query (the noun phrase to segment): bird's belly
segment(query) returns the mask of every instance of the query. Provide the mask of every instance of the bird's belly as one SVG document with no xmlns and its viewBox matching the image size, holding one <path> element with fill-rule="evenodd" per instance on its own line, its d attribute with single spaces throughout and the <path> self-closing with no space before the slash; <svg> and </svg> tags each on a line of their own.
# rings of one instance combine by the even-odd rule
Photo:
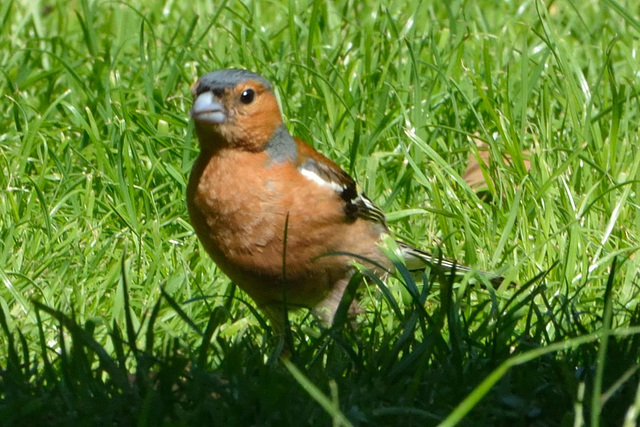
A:
<svg viewBox="0 0 640 427">
<path fill-rule="evenodd" d="M 192 214 L 192 223 L 204 247 L 219 268 L 261 305 L 283 300 L 283 290 L 286 289 L 287 299 L 291 304 L 311 306 L 324 297 L 338 279 L 345 276 L 350 267 L 347 260 L 337 263 L 328 261 L 335 248 L 331 247 L 332 236 L 324 233 L 300 233 L 300 227 L 292 225 L 298 218 L 269 205 L 263 206 L 259 216 L 246 215 L 241 211 L 228 211 L 221 209 L 213 202 L 202 208 L 196 208 Z"/>
</svg>

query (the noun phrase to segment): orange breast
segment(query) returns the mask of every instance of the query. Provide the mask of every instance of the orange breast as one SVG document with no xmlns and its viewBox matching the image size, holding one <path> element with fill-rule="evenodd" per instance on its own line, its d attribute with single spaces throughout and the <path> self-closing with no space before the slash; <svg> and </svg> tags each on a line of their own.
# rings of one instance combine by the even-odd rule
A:
<svg viewBox="0 0 640 427">
<path fill-rule="evenodd" d="M 386 260 L 375 245 L 380 230 L 364 220 L 348 220 L 343 211 L 343 203 L 338 194 L 303 177 L 291 163 L 270 164 L 266 154 L 227 150 L 212 156 L 201 155 L 193 168 L 188 191 L 188 203 L 192 224 L 204 247 L 219 267 L 261 305 L 281 299 L 283 284 L 286 288 L 288 301 L 298 304 L 313 305 L 327 294 L 335 282 L 348 275 L 350 257 L 325 256 L 332 251 L 350 252 L 382 262 Z M 286 225 L 286 264 L 283 259 Z"/>
</svg>

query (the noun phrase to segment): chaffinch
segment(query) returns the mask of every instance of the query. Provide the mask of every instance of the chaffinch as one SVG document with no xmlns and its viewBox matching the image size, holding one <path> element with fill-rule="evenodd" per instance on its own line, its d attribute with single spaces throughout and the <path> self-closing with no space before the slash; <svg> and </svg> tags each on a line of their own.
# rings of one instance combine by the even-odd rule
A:
<svg viewBox="0 0 640 427">
<path fill-rule="evenodd" d="M 388 230 L 384 214 L 365 194 L 358 192 L 355 181 L 336 164 L 299 139 L 292 137 L 285 126 L 270 83 L 260 75 L 245 70 L 227 69 L 207 73 L 192 86 L 194 101 L 191 112 L 201 151 L 191 172 L 187 193 L 188 209 L 193 227 L 202 244 L 217 266 L 250 296 L 270 320 L 276 330 L 282 329 L 285 309 L 309 307 L 330 325 L 355 268 L 352 261 L 363 264 L 380 275 L 393 268 L 392 262 L 378 246 Z M 411 268 L 425 267 L 428 263 L 440 268 L 452 268 L 453 262 L 439 259 L 398 241 L 399 252 Z M 456 266 L 457 270 L 470 270 L 466 267 Z"/>
</svg>

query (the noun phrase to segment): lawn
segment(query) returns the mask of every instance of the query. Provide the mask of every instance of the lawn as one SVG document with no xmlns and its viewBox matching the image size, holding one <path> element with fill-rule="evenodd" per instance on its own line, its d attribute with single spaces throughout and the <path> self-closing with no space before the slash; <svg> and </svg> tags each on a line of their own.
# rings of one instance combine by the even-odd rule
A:
<svg viewBox="0 0 640 427">
<path fill-rule="evenodd" d="M 487 1 L 235 1 L 148 2 L 2 0 L 0 7 L 0 416 L 3 425 L 535 425 L 635 425 L 640 411 L 640 321 L 637 249 L 640 230 L 639 78 L 640 0 L 491 2 Z M 396 278 L 370 279 L 358 292 L 363 310 L 355 320 L 340 315 L 334 327 L 323 326 L 304 310 L 291 316 L 292 355 L 287 359 L 278 358 L 281 344 L 251 300 L 222 274 L 203 251 L 189 223 L 185 201 L 186 184 L 198 147 L 190 117 L 190 85 L 206 72 L 232 66 L 259 72 L 273 83 L 288 129 L 342 166 L 387 213 L 391 229 L 402 240 L 505 278 L 501 286 L 479 285 L 475 273 L 455 279 L 409 276 L 401 265 Z M 468 161 L 484 158 L 481 188 L 472 188 L 464 175 Z"/>
</svg>

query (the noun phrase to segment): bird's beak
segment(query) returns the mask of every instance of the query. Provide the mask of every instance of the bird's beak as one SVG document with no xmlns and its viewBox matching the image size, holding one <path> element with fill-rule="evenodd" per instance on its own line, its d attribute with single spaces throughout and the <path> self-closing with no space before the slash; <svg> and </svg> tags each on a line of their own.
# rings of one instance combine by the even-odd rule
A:
<svg viewBox="0 0 640 427">
<path fill-rule="evenodd" d="M 200 94 L 195 100 L 190 113 L 192 118 L 197 122 L 212 123 L 217 124 L 225 122 L 227 118 L 223 105 L 215 98 L 213 93 L 209 91 Z"/>
</svg>

